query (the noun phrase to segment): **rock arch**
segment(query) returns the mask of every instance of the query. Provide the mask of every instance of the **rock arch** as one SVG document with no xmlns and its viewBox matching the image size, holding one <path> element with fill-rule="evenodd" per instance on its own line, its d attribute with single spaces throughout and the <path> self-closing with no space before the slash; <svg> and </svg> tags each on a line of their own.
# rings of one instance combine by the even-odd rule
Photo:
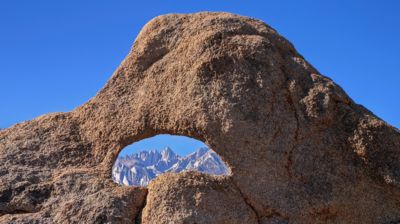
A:
<svg viewBox="0 0 400 224">
<path fill-rule="evenodd" d="M 352 101 L 339 86 L 323 76 L 298 54 L 291 44 L 270 27 L 260 21 L 227 13 L 198 13 L 189 15 L 175 14 L 157 17 L 148 23 L 139 34 L 130 52 L 104 87 L 88 102 L 71 112 L 46 115 L 0 131 L 0 223 L 31 221 L 69 223 L 128 223 L 140 219 L 144 223 L 189 223 L 195 220 L 199 223 L 289 223 L 385 223 L 400 219 L 399 187 L 400 135 L 398 130 L 382 121 L 366 109 Z M 160 133 L 190 136 L 204 141 L 220 154 L 232 169 L 232 177 L 217 179 L 204 175 L 187 174 L 161 177 L 146 189 L 121 187 L 111 182 L 109 177 L 113 162 L 119 150 L 133 142 Z M 142 217 L 138 216 L 146 202 Z"/>
<path fill-rule="evenodd" d="M 179 173 L 191 171 L 199 173 L 203 173 L 211 175 L 226 176 L 230 175 L 230 168 L 214 150 L 203 142 L 196 139 L 184 136 L 160 134 L 155 136 L 150 137 L 134 143 L 128 146 L 121 151 L 114 163 L 112 170 L 112 178 L 115 183 L 127 186 L 146 186 L 157 177 L 166 173 Z"/>
</svg>

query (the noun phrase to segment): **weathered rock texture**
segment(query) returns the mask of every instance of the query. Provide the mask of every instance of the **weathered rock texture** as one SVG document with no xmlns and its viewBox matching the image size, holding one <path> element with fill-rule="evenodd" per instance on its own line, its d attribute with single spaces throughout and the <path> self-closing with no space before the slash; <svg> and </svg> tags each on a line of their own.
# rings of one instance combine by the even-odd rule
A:
<svg viewBox="0 0 400 224">
<path fill-rule="evenodd" d="M 291 44 L 270 27 L 257 20 L 225 13 L 199 13 L 188 15 L 168 15 L 155 18 L 142 29 L 129 54 L 102 90 L 90 101 L 71 112 L 46 115 L 0 131 L 0 223 L 105 223 L 128 223 L 140 220 L 144 223 L 388 223 L 400 221 L 400 132 L 395 128 L 390 126 L 350 99 L 342 89 L 328 78 L 323 76 L 299 55 Z M 222 157 L 232 170 L 231 176 L 222 178 L 190 173 L 165 175 L 158 178 L 147 189 L 122 187 L 111 182 L 111 169 L 118 152 L 128 144 L 161 133 L 187 135 L 204 141 Z"/>
</svg>

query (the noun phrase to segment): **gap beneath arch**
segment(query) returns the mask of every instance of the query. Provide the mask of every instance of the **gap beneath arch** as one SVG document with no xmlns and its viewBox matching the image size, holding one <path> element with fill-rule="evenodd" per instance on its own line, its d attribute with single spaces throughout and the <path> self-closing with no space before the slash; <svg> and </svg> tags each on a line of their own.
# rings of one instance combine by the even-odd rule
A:
<svg viewBox="0 0 400 224">
<path fill-rule="evenodd" d="M 146 186 L 155 178 L 163 173 L 170 172 L 178 173 L 188 171 L 196 171 L 213 175 L 230 175 L 230 168 L 225 164 L 219 156 L 204 143 L 198 140 L 189 137 L 176 135 L 160 134 L 134 143 L 124 148 L 119 154 L 112 168 L 112 177 L 115 182 L 122 185 L 133 186 Z"/>
</svg>

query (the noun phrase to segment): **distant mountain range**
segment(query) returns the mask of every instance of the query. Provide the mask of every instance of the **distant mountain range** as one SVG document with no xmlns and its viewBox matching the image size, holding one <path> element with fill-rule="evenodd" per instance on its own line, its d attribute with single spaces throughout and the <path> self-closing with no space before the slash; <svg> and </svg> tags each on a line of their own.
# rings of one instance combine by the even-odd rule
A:
<svg viewBox="0 0 400 224">
<path fill-rule="evenodd" d="M 166 172 L 175 172 L 175 173 L 192 170 L 215 175 L 227 175 L 230 171 L 219 156 L 213 151 L 206 147 L 200 148 L 196 151 L 184 157 L 177 155 L 171 148 L 167 147 L 160 152 L 156 150 L 144 151 L 130 155 L 119 157 L 114 164 L 112 171 L 113 180 L 118 183 L 123 185 L 146 186 L 153 179 L 159 175 Z"/>
</svg>

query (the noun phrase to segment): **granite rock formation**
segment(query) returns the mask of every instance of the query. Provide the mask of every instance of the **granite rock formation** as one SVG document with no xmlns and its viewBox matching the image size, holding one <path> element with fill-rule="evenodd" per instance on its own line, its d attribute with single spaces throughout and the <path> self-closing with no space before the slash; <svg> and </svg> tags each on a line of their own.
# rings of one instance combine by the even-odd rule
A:
<svg viewBox="0 0 400 224">
<path fill-rule="evenodd" d="M 353 102 L 339 86 L 316 70 L 298 53 L 292 45 L 269 26 L 258 20 L 225 13 L 197 13 L 188 15 L 174 14 L 157 17 L 149 22 L 139 34 L 129 54 L 98 94 L 88 102 L 70 112 L 45 115 L 0 131 L 0 223 L 134 223 L 224 223 L 393 223 L 400 220 L 400 131 L 382 121 L 365 108 Z M 184 135 L 204 141 L 231 167 L 230 177 L 215 177 L 202 174 L 187 173 L 160 175 L 146 188 L 120 186 L 112 182 L 111 170 L 118 153 L 126 146 L 138 140 L 162 133 Z"/>
</svg>

